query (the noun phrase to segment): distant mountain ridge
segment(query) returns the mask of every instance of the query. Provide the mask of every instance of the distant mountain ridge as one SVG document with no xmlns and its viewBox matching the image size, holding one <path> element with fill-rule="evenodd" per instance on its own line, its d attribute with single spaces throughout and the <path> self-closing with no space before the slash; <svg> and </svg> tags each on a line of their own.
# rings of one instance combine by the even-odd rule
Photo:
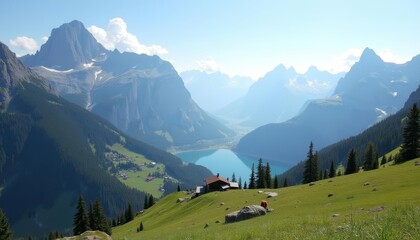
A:
<svg viewBox="0 0 420 240">
<path fill-rule="evenodd" d="M 334 95 L 328 98 L 311 101 L 299 115 L 292 119 L 283 123 L 265 125 L 244 136 L 236 146 L 236 151 L 253 156 L 266 158 L 276 161 L 284 161 L 290 163 L 297 163 L 305 158 L 309 142 L 313 141 L 318 149 L 361 132 L 370 126 L 402 108 L 410 93 L 417 88 L 420 82 L 420 65 L 419 56 L 404 64 L 385 63 L 372 50 L 367 48 L 363 53 L 360 59 L 339 82 Z"/>
<path fill-rule="evenodd" d="M 191 94 L 193 99 L 205 110 L 213 114 L 224 107 L 243 96 L 246 94 L 249 88 L 254 82 L 251 78 L 238 76 L 231 77 L 221 72 L 215 72 L 209 73 L 197 70 L 191 70 L 189 71 L 181 72 L 180 75 L 182 78 L 186 87 Z"/>
<path fill-rule="evenodd" d="M 81 22 L 73 21 L 53 30 L 49 39 L 35 55 L 26 56 L 22 58 L 23 62 L 32 67 L 35 72 L 46 78 L 51 86 L 62 96 L 68 100 L 104 117 L 124 132 L 131 136 L 164 149 L 174 146 L 190 145 L 202 140 L 223 139 L 232 135 L 232 131 L 208 115 L 192 100 L 181 79 L 176 71 L 170 63 L 161 59 L 157 56 L 151 56 L 125 52 L 121 54 L 118 50 L 110 51 L 105 50 L 85 28 Z"/>
<path fill-rule="evenodd" d="M 1 103 L 5 108 L 0 110 L 0 206 L 8 217 L 17 238 L 30 235 L 40 237 L 45 236 L 48 232 L 57 230 L 64 232 L 71 228 L 77 198 L 81 193 L 87 202 L 100 200 L 109 217 L 116 217 L 131 203 L 134 209 L 143 209 L 144 193 L 127 187 L 108 171 L 114 164 L 104 154 L 110 151 L 108 147 L 118 144 L 149 159 L 165 166 L 165 173 L 189 189 L 201 183 L 203 179 L 213 174 L 203 167 L 192 164 L 186 165 L 177 157 L 149 145 L 126 136 L 108 122 L 74 104 L 68 102 L 50 91 L 45 80 L 24 66 L 4 44 L 0 43 L 0 86 L 12 81 L 9 91 L 14 93 L 8 100 L 7 107 L 2 99 Z M 164 187 L 175 185 L 164 182 Z"/>
<path fill-rule="evenodd" d="M 271 123 L 277 123 L 285 121 L 297 115 L 305 103 L 309 100 L 330 96 L 339 79 L 344 74 L 331 74 L 324 71 L 320 71 L 314 66 L 310 67 L 305 74 L 298 74 L 293 67 L 287 68 L 283 65 L 279 65 L 256 82 L 250 87 L 248 93 L 240 99 L 217 112 L 218 116 L 237 122 L 242 125 L 254 128 Z"/>
</svg>

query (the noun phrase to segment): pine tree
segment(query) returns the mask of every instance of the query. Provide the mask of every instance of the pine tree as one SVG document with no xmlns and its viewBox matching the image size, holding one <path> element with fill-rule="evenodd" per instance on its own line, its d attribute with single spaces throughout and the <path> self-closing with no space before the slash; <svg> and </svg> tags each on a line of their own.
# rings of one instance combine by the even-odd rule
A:
<svg viewBox="0 0 420 240">
<path fill-rule="evenodd" d="M 381 160 L 381 165 L 385 165 L 387 162 L 386 154 L 385 156 L 384 154 Z"/>
<path fill-rule="evenodd" d="M 323 179 L 327 179 L 328 177 L 328 173 L 326 169 L 324 171 Z"/>
<path fill-rule="evenodd" d="M 256 188 L 265 188 L 266 186 L 265 170 L 262 161 L 261 157 L 258 161 L 257 169 L 256 182 Z"/>
<path fill-rule="evenodd" d="M 334 168 L 334 163 L 335 162 L 331 161 L 329 173 L 329 178 L 331 178 L 335 177 L 336 171 L 335 166 Z"/>
<path fill-rule="evenodd" d="M 149 207 L 152 207 L 155 203 L 155 201 L 153 196 L 152 193 L 149 197 L 149 204 L 148 202 Z"/>
<path fill-rule="evenodd" d="M 181 191 L 179 183 L 177 187 L 177 192 L 180 192 Z"/>
<path fill-rule="evenodd" d="M 145 194 L 144 197 L 144 207 L 143 208 L 144 210 L 149 208 L 149 199 L 147 194 Z"/>
<path fill-rule="evenodd" d="M 144 229 L 143 223 L 141 221 L 139 228 L 140 231 L 143 231 Z"/>
<path fill-rule="evenodd" d="M 239 189 L 242 189 L 242 180 L 240 176 L 239 178 L 238 185 Z"/>
<path fill-rule="evenodd" d="M 89 206 L 88 214 L 89 224 L 90 229 L 96 230 L 97 228 L 98 230 L 98 224 L 95 217 L 94 212 L 94 206 L 92 202 L 91 202 Z"/>
<path fill-rule="evenodd" d="M 286 177 L 284 181 L 283 187 L 288 187 L 288 180 Z"/>
<path fill-rule="evenodd" d="M 250 178 L 249 183 L 249 184 L 248 188 L 251 189 L 255 189 L 255 177 L 254 166 L 254 162 L 252 165 Z"/>
<path fill-rule="evenodd" d="M 368 171 L 369 170 L 376 169 L 377 167 L 377 152 L 372 142 L 370 142 L 366 148 L 365 151 L 364 159 L 364 163 L 363 165 L 364 169 Z"/>
<path fill-rule="evenodd" d="M 8 240 L 12 240 L 12 232 L 7 218 L 2 209 L 0 207 L 0 239 Z"/>
<path fill-rule="evenodd" d="M 129 203 L 125 212 L 125 213 L 126 222 L 128 222 L 134 219 L 134 213 L 132 207 L 133 206 Z"/>
<path fill-rule="evenodd" d="M 90 230 L 89 225 L 89 220 L 86 211 L 85 203 L 83 198 L 80 194 L 78 201 L 76 214 L 74 215 L 73 232 L 74 235 L 79 235 L 88 230 Z"/>
<path fill-rule="evenodd" d="M 400 151 L 400 156 L 397 162 L 398 163 L 407 161 L 418 157 L 420 152 L 420 127 L 419 118 L 420 114 L 416 104 L 413 105 L 409 113 L 405 122 L 405 126 L 403 130 L 403 139 Z"/>
<path fill-rule="evenodd" d="M 307 158 L 305 163 L 303 177 L 303 183 L 309 183 L 315 181 L 317 181 L 319 176 L 318 163 L 318 155 L 317 153 L 313 154 L 313 144 L 314 143 L 310 142 L 309 150 L 307 154 Z"/>
<path fill-rule="evenodd" d="M 233 172 L 231 180 L 231 182 L 237 182 L 236 179 L 235 173 Z"/>
<path fill-rule="evenodd" d="M 244 184 L 243 189 L 247 189 L 248 188 L 247 183 L 245 180 Z"/>
<path fill-rule="evenodd" d="M 93 227 L 92 230 L 97 230 L 105 232 L 110 235 L 111 235 L 111 229 L 108 222 L 107 218 L 99 201 L 98 200 L 94 202 L 93 209 L 93 217 L 95 225 L 96 225 L 94 229 Z"/>
<path fill-rule="evenodd" d="M 275 189 L 279 188 L 278 176 L 275 175 L 273 181 L 273 188 Z"/>
<path fill-rule="evenodd" d="M 264 167 L 265 173 L 265 179 L 266 187 L 268 188 L 272 188 L 272 184 L 271 169 L 269 163 L 270 162 L 267 162 L 265 168 Z"/>
<path fill-rule="evenodd" d="M 356 153 L 354 149 L 352 149 L 349 154 L 348 158 L 347 165 L 345 172 L 346 175 L 356 173 L 357 171 L 356 157 Z"/>
</svg>

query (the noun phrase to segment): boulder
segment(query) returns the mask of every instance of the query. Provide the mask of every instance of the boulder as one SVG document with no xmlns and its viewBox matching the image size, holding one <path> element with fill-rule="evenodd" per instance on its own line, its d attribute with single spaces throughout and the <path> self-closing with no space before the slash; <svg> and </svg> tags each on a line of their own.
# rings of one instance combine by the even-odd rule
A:
<svg viewBox="0 0 420 240">
<path fill-rule="evenodd" d="M 365 186 L 369 186 L 371 184 L 369 182 L 365 182 L 364 185 Z"/>
<path fill-rule="evenodd" d="M 267 196 L 267 198 L 271 198 L 279 196 L 278 195 L 278 193 L 274 192 L 266 192 Z"/>
<path fill-rule="evenodd" d="M 230 213 L 225 216 L 225 223 L 229 223 L 241 221 L 259 216 L 265 215 L 266 213 L 266 209 L 260 206 L 256 205 L 252 205 L 250 206 L 246 206 L 241 209 L 241 210 Z"/>
<path fill-rule="evenodd" d="M 333 197 L 335 195 L 333 193 L 329 193 L 328 196 L 329 197 Z"/>
<path fill-rule="evenodd" d="M 339 214 L 335 213 L 337 214 L 333 214 L 332 217 L 335 218 L 339 217 L 341 215 Z"/>
<path fill-rule="evenodd" d="M 415 166 L 420 166 L 420 162 L 416 161 L 415 164 Z"/>
<path fill-rule="evenodd" d="M 185 201 L 185 198 L 178 198 L 176 202 L 179 203 L 181 203 Z"/>
<path fill-rule="evenodd" d="M 315 182 L 311 182 L 310 181 L 309 186 L 311 186 L 315 185 Z"/>
<path fill-rule="evenodd" d="M 371 212 L 379 212 L 384 211 L 385 207 L 383 206 L 380 206 L 370 209 Z"/>
</svg>

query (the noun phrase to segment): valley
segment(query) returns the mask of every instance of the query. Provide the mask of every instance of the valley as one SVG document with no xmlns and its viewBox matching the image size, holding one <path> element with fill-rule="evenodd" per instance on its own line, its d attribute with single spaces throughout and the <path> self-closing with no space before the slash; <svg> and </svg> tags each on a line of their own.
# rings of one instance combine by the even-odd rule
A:
<svg viewBox="0 0 420 240">
<path fill-rule="evenodd" d="M 29 2 L 15 1 L 2 2 L 0 41 L 0 240 L 27 240 L 238 239 L 420 239 L 420 100 L 420 35 L 418 29 L 420 4 L 405 0 L 384 4 L 373 1 L 354 0 L 350 3 L 307 1 L 193 1 L 183 4 L 173 0 L 163 3 L 136 1 L 74 1 Z"/>
</svg>

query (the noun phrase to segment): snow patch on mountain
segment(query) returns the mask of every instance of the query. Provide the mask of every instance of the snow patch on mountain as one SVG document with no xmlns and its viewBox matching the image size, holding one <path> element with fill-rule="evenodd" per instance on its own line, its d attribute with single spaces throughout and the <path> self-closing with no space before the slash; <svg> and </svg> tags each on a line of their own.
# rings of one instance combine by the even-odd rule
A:
<svg viewBox="0 0 420 240">
<path fill-rule="evenodd" d="M 61 71 L 55 69 L 44 67 L 46 66 L 42 66 L 40 67 L 50 72 L 61 73 L 69 73 L 73 71 L 75 69 L 72 69 Z"/>
</svg>

